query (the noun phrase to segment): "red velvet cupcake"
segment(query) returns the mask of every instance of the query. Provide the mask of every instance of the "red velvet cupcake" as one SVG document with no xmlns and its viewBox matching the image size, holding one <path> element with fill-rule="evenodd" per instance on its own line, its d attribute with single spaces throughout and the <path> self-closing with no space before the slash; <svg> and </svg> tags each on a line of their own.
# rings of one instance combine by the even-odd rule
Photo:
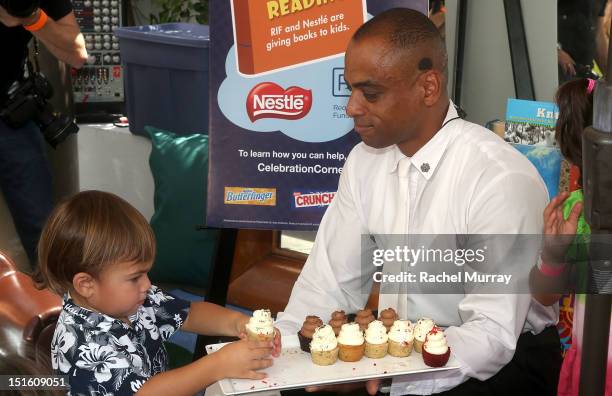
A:
<svg viewBox="0 0 612 396">
<path fill-rule="evenodd" d="M 441 367 L 447 364 L 450 357 L 450 347 L 448 346 L 446 338 L 443 331 L 439 327 L 434 327 L 427 335 L 422 350 L 422 355 L 425 365 L 432 367 Z"/>
<path fill-rule="evenodd" d="M 300 344 L 300 349 L 310 354 L 310 343 L 312 340 L 315 330 L 319 327 L 323 325 L 322 321 L 319 317 L 315 316 L 307 316 L 304 322 L 302 327 L 298 333 L 298 337 Z"/>
</svg>

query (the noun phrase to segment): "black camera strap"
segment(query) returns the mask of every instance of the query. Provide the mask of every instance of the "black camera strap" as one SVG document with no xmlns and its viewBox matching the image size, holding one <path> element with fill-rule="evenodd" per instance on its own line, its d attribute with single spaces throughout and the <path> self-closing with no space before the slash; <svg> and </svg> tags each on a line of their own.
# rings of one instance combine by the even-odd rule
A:
<svg viewBox="0 0 612 396">
<path fill-rule="evenodd" d="M 26 64 L 27 64 L 28 76 L 33 76 L 36 72 L 40 72 L 40 68 L 38 60 L 39 50 L 39 48 L 38 39 L 34 37 L 33 39 L 34 51 L 34 56 L 33 54 L 34 62 L 34 63 L 36 67 L 35 71 L 29 56 L 27 59 Z"/>
</svg>

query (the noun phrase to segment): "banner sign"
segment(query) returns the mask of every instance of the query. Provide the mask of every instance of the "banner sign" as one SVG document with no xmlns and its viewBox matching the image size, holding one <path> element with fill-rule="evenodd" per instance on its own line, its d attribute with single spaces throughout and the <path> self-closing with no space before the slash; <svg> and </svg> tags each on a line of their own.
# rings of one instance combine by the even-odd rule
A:
<svg viewBox="0 0 612 396">
<path fill-rule="evenodd" d="M 207 224 L 214 227 L 312 230 L 317 228 L 325 210 L 333 200 L 345 159 L 359 138 L 353 130 L 353 121 L 345 112 L 350 93 L 344 80 L 344 51 L 354 32 L 373 15 L 393 7 L 408 7 L 427 13 L 427 0 L 230 0 L 210 2 L 211 33 L 210 108 L 210 163 L 208 192 Z"/>
</svg>

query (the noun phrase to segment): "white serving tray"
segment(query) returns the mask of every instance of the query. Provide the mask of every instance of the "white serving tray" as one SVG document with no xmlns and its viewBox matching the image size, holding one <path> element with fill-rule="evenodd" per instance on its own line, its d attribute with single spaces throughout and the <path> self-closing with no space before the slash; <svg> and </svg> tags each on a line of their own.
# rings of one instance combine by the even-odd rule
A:
<svg viewBox="0 0 612 396">
<path fill-rule="evenodd" d="M 281 356 L 274 359 L 274 365 L 264 370 L 268 376 L 265 380 L 225 379 L 218 382 L 224 395 L 233 395 L 275 390 L 281 390 L 301 388 L 312 385 L 318 385 L 353 382 L 376 378 L 392 377 L 400 375 L 447 370 L 459 368 L 459 364 L 452 354 L 446 366 L 439 368 L 433 368 L 425 365 L 421 355 L 413 350 L 410 356 L 405 358 L 399 358 L 388 355 L 381 359 L 370 359 L 364 356 L 360 361 L 351 363 L 338 360 L 333 366 L 319 366 L 312 363 L 310 355 L 300 349 L 299 342 L 297 335 L 282 337 L 283 346 Z M 206 345 L 207 354 L 214 353 L 228 343 Z"/>
</svg>

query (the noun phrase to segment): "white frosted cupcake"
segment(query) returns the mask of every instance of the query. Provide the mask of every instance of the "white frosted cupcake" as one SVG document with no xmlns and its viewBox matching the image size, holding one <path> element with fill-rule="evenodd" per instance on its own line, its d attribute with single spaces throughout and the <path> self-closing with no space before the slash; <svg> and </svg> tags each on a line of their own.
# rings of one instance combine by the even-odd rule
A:
<svg viewBox="0 0 612 396">
<path fill-rule="evenodd" d="M 435 325 L 434 321 L 429 318 L 420 318 L 417 322 L 414 328 L 414 348 L 418 353 L 422 353 L 422 347 L 426 337 L 428 333 Z"/>
<path fill-rule="evenodd" d="M 246 326 L 247 338 L 252 341 L 272 341 L 274 338 L 274 326 L 270 310 L 266 309 L 263 309 L 254 311 L 252 316 Z"/>
<path fill-rule="evenodd" d="M 347 323 L 342 325 L 342 326 L 337 339 L 339 347 L 339 357 L 341 361 L 351 362 L 358 361 L 363 357 L 365 350 L 365 340 L 361 331 L 357 323 Z"/>
<path fill-rule="evenodd" d="M 413 334 L 413 327 L 411 322 L 407 320 L 396 320 L 393 324 L 388 334 L 389 340 L 389 346 L 388 351 L 391 356 L 400 357 L 406 357 L 410 355 L 413 348 L 414 335 Z"/>
<path fill-rule="evenodd" d="M 365 332 L 365 356 L 372 359 L 383 358 L 387 354 L 388 344 L 388 338 L 386 328 L 382 322 L 378 320 L 370 322 Z"/>
<path fill-rule="evenodd" d="M 450 355 L 450 348 L 447 343 L 445 335 L 442 329 L 435 327 L 427 334 L 426 340 L 423 346 L 423 352 L 422 352 L 424 363 L 431 367 L 442 367 L 448 362 Z"/>
<path fill-rule="evenodd" d="M 331 365 L 337 362 L 339 350 L 338 343 L 333 328 L 329 325 L 322 325 L 316 329 L 313 335 L 313 338 L 310 344 L 310 348 L 311 358 L 314 364 L 321 365 Z"/>
</svg>

